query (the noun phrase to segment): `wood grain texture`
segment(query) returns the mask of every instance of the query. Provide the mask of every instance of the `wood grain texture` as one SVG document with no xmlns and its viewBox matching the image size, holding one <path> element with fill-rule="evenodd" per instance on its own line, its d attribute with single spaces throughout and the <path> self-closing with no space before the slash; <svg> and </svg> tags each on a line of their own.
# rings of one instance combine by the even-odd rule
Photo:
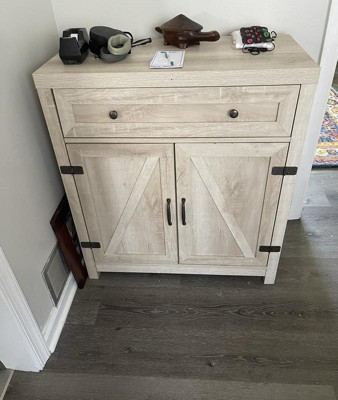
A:
<svg viewBox="0 0 338 400">
<path fill-rule="evenodd" d="M 163 137 L 149 138 L 143 137 L 136 140 L 134 137 L 128 138 L 94 138 L 96 137 L 88 138 L 65 138 L 65 144 L 88 143 L 86 144 L 93 143 L 100 144 L 117 143 L 123 144 L 130 143 L 143 143 L 166 144 L 175 142 L 176 143 L 216 143 L 214 142 L 223 143 L 248 143 L 248 137 L 228 137 L 217 137 L 217 139 L 208 137 L 194 137 L 184 138 L 177 137 L 173 140 L 172 138 L 167 138 L 165 134 Z M 290 143 L 290 138 L 277 137 L 272 139 L 271 137 L 257 137 L 251 138 L 250 136 L 250 143 L 271 143 L 272 141 L 275 143 Z"/>
<path fill-rule="evenodd" d="M 316 85 L 302 85 L 298 102 L 297 113 L 295 118 L 292 137 L 286 163 L 287 166 L 298 166 L 301 158 L 301 151 L 303 144 L 311 111 L 314 93 L 315 93 Z M 293 189 L 295 182 L 295 176 L 285 176 L 283 180 L 283 185 L 280 197 L 275 226 L 271 246 L 282 246 L 287 222 L 291 205 L 293 193 Z M 272 284 L 275 282 L 280 253 L 270 253 L 267 271 L 265 279 L 265 284 Z"/>
<path fill-rule="evenodd" d="M 34 385 L 25 398 L 29 400 L 46 400 L 45 393 L 51 393 L 48 400 L 59 400 L 59 385 L 67 389 L 67 399 L 96 400 L 120 400 L 124 399 L 145 400 L 155 399 L 160 400 L 168 399 L 173 400 L 191 399 L 200 400 L 222 400 L 226 398 L 234 400 L 319 400 L 335 400 L 333 389 L 329 386 L 309 385 L 265 384 L 236 382 L 224 382 L 215 380 L 197 379 L 179 379 L 144 377 L 136 377 L 130 378 L 122 376 L 111 377 L 106 375 L 98 375 L 94 377 L 89 374 L 79 374 L 75 376 L 71 374 L 49 374 L 54 376 L 55 381 L 47 386 L 45 380 L 37 378 L 40 383 L 39 391 Z M 12 392 L 13 395 L 21 396 L 20 388 Z M 24 383 L 27 379 L 23 374 L 22 379 Z M 15 399 L 10 394 L 8 399 Z"/>
<path fill-rule="evenodd" d="M 338 224 L 332 218 L 338 214 L 337 206 L 306 206 L 301 221 L 291 221 L 288 225 L 280 263 L 278 280 L 275 285 L 262 285 L 261 278 L 247 277 L 150 274 L 101 274 L 100 280 L 90 280 L 83 290 L 78 291 L 56 350 L 41 373 L 15 373 L 4 400 L 59 400 L 112 399 L 116 400 L 147 399 L 264 399 L 335 400 L 333 389 L 338 393 L 338 278 L 336 246 L 334 239 L 338 233 Z M 313 192 L 325 193 L 328 188 L 323 183 L 328 182 L 335 188 L 338 184 L 338 170 L 325 171 L 321 170 L 312 175 L 308 196 Z M 332 250 L 323 258 L 324 251 Z"/>
<path fill-rule="evenodd" d="M 233 49 L 229 36 L 214 44 L 206 43 L 187 49 L 184 67 L 178 70 L 149 70 L 149 61 L 162 44 L 159 39 L 141 49 L 137 49 L 123 62 L 110 65 L 98 62 L 89 56 L 82 65 L 66 66 L 56 56 L 34 73 L 35 85 L 45 97 L 46 113 L 59 165 L 77 165 L 83 166 L 85 174 L 63 178 L 82 241 L 99 241 L 102 248 L 84 251 L 89 261 L 90 277 L 98 277 L 98 271 L 116 271 L 143 272 L 234 274 L 238 266 L 238 275 L 247 275 L 250 270 L 255 277 L 266 273 L 265 283 L 274 283 L 280 254 L 260 253 L 259 245 L 282 245 L 295 178 L 269 175 L 273 166 L 284 166 L 287 152 L 287 165 L 298 166 L 319 68 L 289 35 L 279 35 L 275 51 L 253 57 Z M 190 226 L 184 231 L 180 223 L 181 198 L 189 198 L 187 214 Z M 174 146 L 189 149 L 186 163 L 174 156 Z M 165 223 L 167 198 L 171 200 L 172 226 Z M 228 115 L 231 108 L 240 111 L 237 119 Z M 199 153 L 196 148 L 212 150 L 209 155 Z M 109 111 L 115 111 L 116 115 L 110 118 Z"/>
<path fill-rule="evenodd" d="M 277 122 L 244 122 L 236 123 L 232 122 L 206 123 L 205 122 L 182 124 L 171 122 L 170 124 L 166 123 L 128 123 L 118 124 L 106 123 L 102 124 L 92 123 L 77 123 L 76 138 L 82 141 L 92 137 L 91 141 L 109 140 L 117 138 L 124 138 L 124 140 L 152 138 L 157 142 L 165 138 L 175 138 L 176 141 L 182 138 L 230 138 L 260 138 L 264 140 L 273 138 L 279 140 L 286 136 L 289 141 L 289 132 L 286 132 Z M 67 132 L 65 140 L 71 140 L 75 132 L 69 125 L 69 131 L 65 130 Z"/>
<path fill-rule="evenodd" d="M 65 143 L 64 143 L 54 100 L 51 90 L 40 89 L 38 93 L 42 108 L 57 161 L 59 166 L 69 166 L 70 163 Z M 78 236 L 80 241 L 88 241 L 89 239 L 86 225 L 84 219 L 73 175 L 67 175 L 61 174 L 67 197 Z M 82 253 L 85 261 L 88 274 L 91 279 L 97 279 L 99 275 L 96 268 L 92 252 L 90 249 L 82 249 Z"/>
<path fill-rule="evenodd" d="M 57 55 L 33 74 L 36 87 L 41 88 L 104 88 L 165 87 L 179 87 L 196 86 L 197 82 L 203 81 L 205 86 L 236 86 L 251 85 L 253 81 L 255 85 L 273 85 L 311 83 L 317 82 L 319 71 L 317 64 L 311 59 L 289 35 L 279 34 L 276 43 L 276 49 L 270 53 L 266 53 L 254 58 L 233 48 L 231 37 L 225 37 L 214 43 L 205 42 L 187 49 L 183 68 L 175 70 L 163 70 L 149 69 L 150 62 L 157 50 L 161 50 L 163 46 L 162 39 L 155 39 L 152 44 L 134 49 L 132 54 L 121 62 L 113 64 L 101 63 L 89 56 L 82 65 L 65 66 Z M 90 77 L 82 72 L 90 72 Z"/>
<path fill-rule="evenodd" d="M 77 106 L 79 105 L 73 105 L 75 123 L 111 123 L 109 112 L 116 108 L 118 116 L 114 123 L 116 124 L 125 123 L 152 123 L 150 122 L 159 123 L 163 122 L 168 123 L 174 122 L 183 123 L 195 122 L 214 123 L 219 123 L 232 121 L 229 111 L 236 106 L 239 110 L 239 115 L 234 123 L 255 121 L 260 122 L 264 121 L 269 122 L 277 120 L 278 103 L 258 103 L 258 97 L 255 103 L 237 105 L 235 102 L 223 105 L 221 102 L 216 104 L 152 104 L 134 104 L 122 105 L 118 104 L 108 105 L 101 105 L 97 102 L 93 104 Z"/>
<path fill-rule="evenodd" d="M 93 136 L 98 137 L 122 135 L 123 131 L 128 137 L 132 131 L 137 136 L 147 135 L 152 136 L 162 136 L 161 129 L 173 133 L 177 126 L 184 126 L 184 130 L 177 129 L 175 136 L 182 136 L 194 131 L 194 127 L 207 130 L 204 134 L 217 134 L 217 130 L 230 131 L 233 135 L 232 128 L 238 134 L 255 131 L 262 129 L 272 135 L 290 136 L 299 88 L 298 85 L 283 86 L 221 87 L 170 88 L 121 89 L 117 91 L 112 89 L 95 90 L 91 89 L 56 89 L 54 92 L 64 136 L 77 137 Z M 239 114 L 236 119 L 231 118 L 229 113 L 232 108 L 238 110 Z M 117 111 L 117 117 L 114 121 L 108 116 L 111 110 Z M 264 128 L 265 124 L 269 125 L 269 130 Z"/>
<path fill-rule="evenodd" d="M 272 176 L 270 170 L 272 165 L 284 165 L 288 146 L 284 144 L 269 143 L 251 144 L 226 144 L 217 143 L 213 144 L 176 144 L 176 171 L 178 207 L 182 207 L 180 203 L 182 198 L 186 198 L 187 224 L 183 225 L 179 216 L 179 258 L 181 264 L 210 264 L 233 265 L 265 267 L 267 262 L 267 254 L 258 251 L 259 246 L 270 243 L 275 215 L 282 181 L 281 177 Z"/>
<path fill-rule="evenodd" d="M 73 144 L 67 146 L 71 161 L 75 165 L 83 165 L 85 174 L 75 176 L 76 183 L 90 236 L 92 241 L 101 242 L 101 248 L 92 250 L 97 264 L 132 263 L 140 264 L 151 263 L 177 263 L 177 249 L 174 170 L 174 158 L 173 145 L 166 144 L 160 145 L 151 144 L 147 145 L 134 144 L 126 145 L 101 145 Z M 171 208 L 172 224 L 170 227 L 167 220 L 167 198 L 171 199 Z"/>
<path fill-rule="evenodd" d="M 192 157 L 191 161 L 202 180 L 204 185 L 213 201 L 214 202 L 219 213 L 222 217 L 236 242 L 244 257 L 249 258 L 253 258 L 254 254 L 249 244 L 246 239 L 229 207 L 224 200 L 223 194 L 216 182 L 205 160 L 201 157 Z M 228 187 L 224 190 L 229 193 L 232 189 Z M 200 249 L 200 246 L 196 243 L 196 248 Z M 194 218 L 199 219 L 199 214 Z M 226 177 L 222 176 L 222 180 Z"/>
<path fill-rule="evenodd" d="M 145 273 L 185 274 L 196 274 L 219 275 L 257 276 L 265 276 L 266 272 L 266 267 L 259 267 L 255 266 L 255 259 L 248 259 L 245 266 L 243 266 L 243 262 L 241 258 L 232 257 L 231 261 L 233 264 L 228 263 L 228 265 L 218 265 L 214 263 L 210 264 L 205 264 L 201 263 L 197 264 L 189 263 L 191 264 L 165 264 L 167 263 L 157 264 L 153 263 L 144 265 L 136 262 L 133 264 L 114 262 L 116 263 L 111 263 L 97 264 L 98 271 L 105 272 L 122 272 Z"/>
<path fill-rule="evenodd" d="M 316 169 L 312 170 L 311 176 L 311 180 L 309 182 L 305 196 L 304 204 L 306 207 L 310 206 L 322 206 L 326 207 L 329 206 L 338 207 L 338 186 L 334 185 L 328 184 L 328 182 L 335 182 L 336 173 L 336 169 L 325 169 L 325 179 L 323 179 L 322 171 L 320 169 Z"/>
</svg>

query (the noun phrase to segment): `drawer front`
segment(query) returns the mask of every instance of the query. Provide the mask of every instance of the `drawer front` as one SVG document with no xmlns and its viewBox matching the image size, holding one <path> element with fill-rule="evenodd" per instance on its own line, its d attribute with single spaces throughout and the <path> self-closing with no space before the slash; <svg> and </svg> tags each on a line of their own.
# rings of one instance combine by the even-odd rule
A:
<svg viewBox="0 0 338 400">
<path fill-rule="evenodd" d="M 69 137 L 247 137 L 290 136 L 300 86 L 295 85 L 285 86 L 220 87 L 171 88 L 103 89 L 58 89 L 54 92 L 64 136 Z"/>
</svg>

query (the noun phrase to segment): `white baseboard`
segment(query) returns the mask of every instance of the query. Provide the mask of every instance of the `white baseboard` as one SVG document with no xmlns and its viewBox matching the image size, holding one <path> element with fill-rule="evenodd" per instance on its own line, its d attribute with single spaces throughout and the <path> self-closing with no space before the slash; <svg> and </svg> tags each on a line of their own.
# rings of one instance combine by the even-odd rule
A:
<svg viewBox="0 0 338 400">
<path fill-rule="evenodd" d="M 69 275 L 65 286 L 57 307 L 54 307 L 42 333 L 39 327 L 24 296 L 5 255 L 0 246 L 0 305 L 1 325 L 7 329 L 0 329 L 0 359 L 7 369 L 37 372 L 42 370 L 50 355 L 55 349 L 77 289 L 77 285 L 72 274 Z"/>
<path fill-rule="evenodd" d="M 66 320 L 69 311 L 71 306 L 77 289 L 77 285 L 75 280 L 71 272 L 65 285 L 60 300 L 59 298 L 58 306 L 53 309 L 47 321 L 42 333 L 46 343 L 51 353 L 54 352 Z"/>
<path fill-rule="evenodd" d="M 4 253 L 0 246 L 0 304 L 1 326 L 6 328 L 0 330 L 0 360 L 7 369 L 15 369 L 25 371 L 38 371 L 42 370 L 50 355 L 50 353 L 42 334 L 29 306 Z"/>
</svg>

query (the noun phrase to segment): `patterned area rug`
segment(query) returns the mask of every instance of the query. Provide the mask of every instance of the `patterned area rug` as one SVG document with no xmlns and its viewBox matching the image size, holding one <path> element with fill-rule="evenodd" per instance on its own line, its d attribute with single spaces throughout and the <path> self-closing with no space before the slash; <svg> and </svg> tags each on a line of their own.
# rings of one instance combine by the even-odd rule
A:
<svg viewBox="0 0 338 400">
<path fill-rule="evenodd" d="M 338 167 L 338 92 L 333 88 L 331 88 L 324 119 L 322 126 L 313 164 L 314 167 Z"/>
</svg>

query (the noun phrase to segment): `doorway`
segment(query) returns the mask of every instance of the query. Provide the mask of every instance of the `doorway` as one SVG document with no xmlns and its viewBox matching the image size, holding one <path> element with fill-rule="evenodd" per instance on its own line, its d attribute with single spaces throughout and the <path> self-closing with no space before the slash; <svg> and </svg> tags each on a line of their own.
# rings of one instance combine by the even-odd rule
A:
<svg viewBox="0 0 338 400">
<path fill-rule="evenodd" d="M 332 83 L 328 96 L 325 112 L 320 131 L 313 164 L 313 168 L 331 168 L 338 167 L 338 68 L 336 68 Z"/>
</svg>

